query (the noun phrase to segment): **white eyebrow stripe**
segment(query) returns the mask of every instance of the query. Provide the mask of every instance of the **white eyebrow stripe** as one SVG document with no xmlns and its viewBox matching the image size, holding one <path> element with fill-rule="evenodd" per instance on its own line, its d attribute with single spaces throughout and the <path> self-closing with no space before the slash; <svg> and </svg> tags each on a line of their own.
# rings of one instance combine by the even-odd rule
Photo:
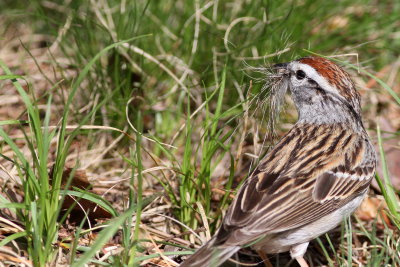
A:
<svg viewBox="0 0 400 267">
<path fill-rule="evenodd" d="M 303 70 L 309 78 L 313 80 L 322 88 L 324 88 L 324 90 L 329 91 L 336 94 L 340 94 L 339 93 L 335 86 L 333 86 L 329 83 L 327 79 L 320 74 L 312 67 L 310 65 L 297 62 L 293 62 L 291 63 L 292 67 L 291 70 L 295 71 L 299 70 Z"/>
</svg>

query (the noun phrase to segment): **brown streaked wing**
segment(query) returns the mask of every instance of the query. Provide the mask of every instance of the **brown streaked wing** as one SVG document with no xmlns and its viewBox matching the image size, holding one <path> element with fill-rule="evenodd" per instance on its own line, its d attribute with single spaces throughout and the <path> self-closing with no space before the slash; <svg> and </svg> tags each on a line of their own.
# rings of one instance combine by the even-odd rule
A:
<svg viewBox="0 0 400 267">
<path fill-rule="evenodd" d="M 262 160 L 262 166 L 263 172 L 256 172 L 257 176 L 250 177 L 239 191 L 224 220 L 223 227 L 232 231 L 226 238 L 226 244 L 232 245 L 245 244 L 257 238 L 261 234 L 278 232 L 295 228 L 322 218 L 347 203 L 367 189 L 375 169 L 359 166 L 363 156 L 358 155 L 365 151 L 364 138 L 348 131 L 344 126 L 336 129 L 319 129 L 314 131 L 328 136 L 319 136 L 318 140 L 324 140 L 325 144 L 319 143 L 315 146 L 315 141 L 303 136 L 304 132 L 300 135 L 290 135 L 298 141 L 302 141 L 302 146 L 281 146 L 277 144 L 278 151 L 274 149 L 265 157 L 271 161 Z M 303 155 L 294 160 L 289 156 L 282 157 L 288 162 L 299 161 L 294 164 L 277 163 L 276 159 L 269 158 L 270 153 L 276 157 L 280 155 Z M 354 173 L 353 179 L 344 179 L 337 173 Z M 270 167 L 269 162 L 273 162 L 274 166 L 282 166 L 279 170 Z M 316 165 L 311 167 L 303 162 L 312 162 Z M 322 160 L 313 160 L 316 154 L 320 156 Z M 284 143 L 294 143 L 290 140 L 283 138 Z M 356 177 L 357 173 L 362 173 L 363 179 Z M 341 147 L 332 151 L 331 146 Z M 295 130 L 290 133 L 297 133 L 302 132 Z M 292 170 L 293 167 L 304 169 Z M 304 143 L 306 139 L 310 144 Z M 267 173 L 273 169 L 273 173 Z M 307 174 L 307 177 L 301 175 Z M 352 164 L 348 164 L 349 160 Z"/>
</svg>

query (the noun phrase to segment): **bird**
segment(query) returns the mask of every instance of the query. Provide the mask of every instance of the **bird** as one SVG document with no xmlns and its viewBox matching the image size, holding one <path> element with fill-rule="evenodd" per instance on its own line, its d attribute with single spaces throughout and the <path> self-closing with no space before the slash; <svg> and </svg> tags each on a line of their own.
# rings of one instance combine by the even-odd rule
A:
<svg viewBox="0 0 400 267">
<path fill-rule="evenodd" d="M 289 251 L 292 258 L 302 267 L 309 266 L 304 257 L 310 241 L 336 227 L 358 207 L 367 194 L 371 181 L 375 175 L 376 165 L 376 152 L 363 124 L 361 116 L 361 98 L 351 77 L 343 68 L 325 57 L 308 56 L 285 63 L 275 64 L 272 68 L 280 79 L 278 86 L 281 91 L 289 90 L 298 114 L 297 122 L 293 126 L 260 161 L 254 171 L 246 178 L 229 207 L 216 234 L 193 254 L 180 264 L 181 267 L 214 267 L 222 264 L 243 247 L 249 246 L 265 255 Z"/>
</svg>

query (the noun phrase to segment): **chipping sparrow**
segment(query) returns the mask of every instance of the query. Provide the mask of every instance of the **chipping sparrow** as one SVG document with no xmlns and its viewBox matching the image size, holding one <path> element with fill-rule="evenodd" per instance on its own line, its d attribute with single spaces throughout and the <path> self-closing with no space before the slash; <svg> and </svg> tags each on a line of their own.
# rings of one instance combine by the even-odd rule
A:
<svg viewBox="0 0 400 267">
<path fill-rule="evenodd" d="M 298 112 L 298 121 L 293 127 L 260 162 L 259 166 L 246 180 L 239 190 L 215 236 L 179 266 L 184 267 L 197 267 L 218 266 L 228 259 L 243 246 L 251 244 L 254 249 L 268 253 L 277 253 L 289 251 L 302 267 L 308 266 L 303 257 L 311 240 L 332 229 L 357 208 L 365 196 L 375 172 L 376 162 L 375 151 L 361 121 L 360 97 L 350 76 L 340 67 L 327 59 L 319 57 L 306 57 L 291 62 L 273 66 L 277 73 L 279 90 L 290 90 Z"/>
</svg>

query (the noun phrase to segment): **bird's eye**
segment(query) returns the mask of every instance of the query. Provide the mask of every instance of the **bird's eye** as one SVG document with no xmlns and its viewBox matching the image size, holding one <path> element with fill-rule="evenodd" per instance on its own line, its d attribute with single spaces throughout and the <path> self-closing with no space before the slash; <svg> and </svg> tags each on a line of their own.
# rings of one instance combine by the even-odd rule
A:
<svg viewBox="0 0 400 267">
<path fill-rule="evenodd" d="M 299 71 L 296 71 L 296 78 L 299 80 L 301 80 L 305 78 L 306 76 L 305 72 L 301 70 L 297 70 Z"/>
</svg>

